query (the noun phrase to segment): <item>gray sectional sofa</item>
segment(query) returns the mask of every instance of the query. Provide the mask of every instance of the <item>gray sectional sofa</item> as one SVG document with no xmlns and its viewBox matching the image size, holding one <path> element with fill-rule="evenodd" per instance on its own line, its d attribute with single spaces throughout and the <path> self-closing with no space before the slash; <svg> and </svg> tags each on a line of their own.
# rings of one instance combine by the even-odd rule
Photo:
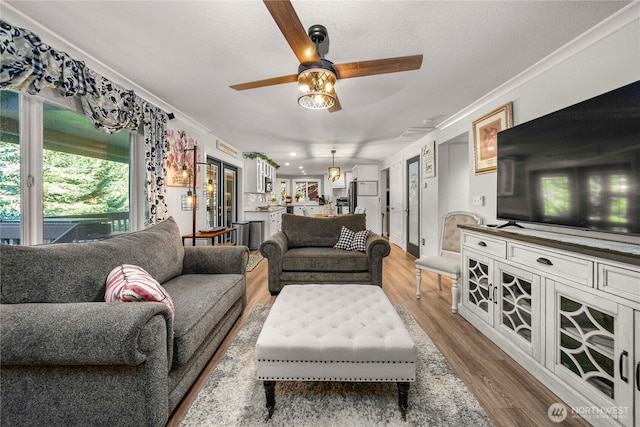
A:
<svg viewBox="0 0 640 427">
<path fill-rule="evenodd" d="M 342 225 L 353 231 L 361 231 L 366 229 L 366 214 L 345 215 L 328 218 L 323 218 L 284 214 L 282 218 L 282 229 L 261 244 L 260 251 L 268 261 L 268 289 L 272 295 L 277 295 L 286 284 L 314 284 L 329 283 L 338 284 L 355 283 L 382 286 L 382 274 L 383 258 L 390 254 L 390 245 L 386 239 L 375 233 L 371 232 L 366 242 L 365 252 L 342 250 L 332 248 L 340 239 Z"/>
<path fill-rule="evenodd" d="M 97 242 L 42 245 L 28 247 L 3 245 L 0 249 L 0 352 L 1 426 L 40 426 L 44 425 L 87 426 L 162 426 L 198 376 L 246 305 L 246 267 L 249 250 L 245 247 L 182 247 L 179 229 L 171 218 L 147 229 Z M 174 304 L 175 320 L 166 304 L 158 302 L 104 303 L 105 279 L 111 270 L 121 264 L 132 264 L 142 267 L 166 289 Z"/>
</svg>

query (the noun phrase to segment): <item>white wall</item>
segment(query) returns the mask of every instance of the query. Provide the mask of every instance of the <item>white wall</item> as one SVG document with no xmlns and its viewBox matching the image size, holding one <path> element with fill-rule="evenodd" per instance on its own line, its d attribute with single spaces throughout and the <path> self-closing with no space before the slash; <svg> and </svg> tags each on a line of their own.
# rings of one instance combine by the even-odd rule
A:
<svg viewBox="0 0 640 427">
<path fill-rule="evenodd" d="M 438 190 L 438 219 L 448 212 L 457 211 L 465 211 L 469 210 L 469 185 L 468 174 L 469 154 L 467 137 L 466 133 L 461 140 L 459 137 L 454 140 L 445 142 L 438 146 L 439 154 L 437 161 L 438 170 L 442 172 Z"/>
<path fill-rule="evenodd" d="M 404 161 L 420 152 L 420 147 L 428 141 L 436 140 L 437 146 L 436 155 L 446 158 L 443 165 L 437 157 L 436 177 L 426 180 L 427 186 L 421 193 L 422 236 L 427 241 L 422 250 L 423 255 L 436 255 L 438 244 L 438 222 L 443 210 L 439 205 L 441 201 L 448 210 L 461 209 L 473 211 L 482 217 L 485 223 L 496 222 L 496 173 L 474 175 L 473 168 L 472 122 L 508 102 L 513 102 L 514 126 L 640 79 L 640 3 L 635 3 L 603 23 L 597 26 L 513 79 L 440 124 L 438 128 L 382 164 L 383 169 L 400 160 Z M 467 191 L 457 191 L 456 184 L 447 182 L 459 176 L 456 164 L 447 164 L 455 154 L 442 146 L 449 141 L 458 141 L 459 135 L 467 135 L 467 160 L 466 171 L 461 172 L 467 181 Z M 484 207 L 472 206 L 471 198 L 482 194 L 485 198 Z M 447 191 L 446 195 L 438 194 Z"/>
</svg>

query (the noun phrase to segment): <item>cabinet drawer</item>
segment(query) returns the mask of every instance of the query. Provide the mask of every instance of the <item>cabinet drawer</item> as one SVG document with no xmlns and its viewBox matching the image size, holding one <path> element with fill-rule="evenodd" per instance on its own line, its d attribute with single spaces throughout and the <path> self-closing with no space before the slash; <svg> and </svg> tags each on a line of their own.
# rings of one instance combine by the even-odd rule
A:
<svg viewBox="0 0 640 427">
<path fill-rule="evenodd" d="M 506 258 L 506 242 L 499 240 L 469 233 L 463 233 L 463 245 L 468 248 L 487 254 L 491 254 L 502 258 Z"/>
<path fill-rule="evenodd" d="M 631 300 L 640 303 L 640 271 L 623 268 L 607 264 L 599 264 L 598 269 L 598 288 L 605 292 L 623 297 Z"/>
<path fill-rule="evenodd" d="M 551 251 L 547 249 L 543 250 L 535 247 L 519 244 L 510 243 L 508 246 L 508 259 L 515 262 L 532 267 L 541 273 L 554 275 L 588 287 L 593 287 L 593 262 L 588 260 Z"/>
</svg>

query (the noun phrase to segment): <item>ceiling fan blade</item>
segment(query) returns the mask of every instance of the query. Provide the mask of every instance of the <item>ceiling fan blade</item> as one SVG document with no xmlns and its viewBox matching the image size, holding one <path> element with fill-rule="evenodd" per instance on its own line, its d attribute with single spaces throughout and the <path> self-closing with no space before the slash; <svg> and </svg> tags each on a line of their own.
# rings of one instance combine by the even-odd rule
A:
<svg viewBox="0 0 640 427">
<path fill-rule="evenodd" d="M 423 55 L 408 56 L 382 59 L 340 64 L 333 64 L 333 68 L 336 70 L 337 78 L 341 79 L 381 74 L 414 70 L 418 69 L 422 66 Z"/>
<path fill-rule="evenodd" d="M 336 94 L 336 96 L 335 97 L 336 101 L 334 105 L 329 108 L 328 111 L 331 113 L 339 111 L 342 109 L 339 99 Z"/>
<path fill-rule="evenodd" d="M 290 1 L 276 0 L 264 0 L 264 3 L 287 41 L 301 64 L 312 63 L 321 63 L 320 58 L 316 50 L 315 44 L 311 41 Z"/>
<path fill-rule="evenodd" d="M 297 82 L 298 78 L 298 74 L 293 74 L 295 75 L 290 75 L 278 77 L 245 83 L 233 85 L 229 86 L 233 89 L 238 90 L 244 90 L 251 89 L 268 86 L 281 84 L 288 83 Z"/>
</svg>

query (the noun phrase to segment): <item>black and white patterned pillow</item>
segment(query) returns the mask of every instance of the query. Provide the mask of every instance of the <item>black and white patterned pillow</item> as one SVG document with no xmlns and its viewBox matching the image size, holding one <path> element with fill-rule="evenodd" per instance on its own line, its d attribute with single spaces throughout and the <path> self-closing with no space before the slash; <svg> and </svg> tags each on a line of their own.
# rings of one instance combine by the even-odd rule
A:
<svg viewBox="0 0 640 427">
<path fill-rule="evenodd" d="M 359 231 L 354 233 L 354 235 L 351 246 L 349 250 L 355 251 L 359 251 L 364 252 L 366 249 L 366 242 L 370 232 L 370 230 Z"/>
<path fill-rule="evenodd" d="M 356 233 L 344 226 L 342 226 L 340 236 L 338 242 L 334 245 L 334 249 L 351 250 L 353 239 L 355 234 Z"/>
</svg>

